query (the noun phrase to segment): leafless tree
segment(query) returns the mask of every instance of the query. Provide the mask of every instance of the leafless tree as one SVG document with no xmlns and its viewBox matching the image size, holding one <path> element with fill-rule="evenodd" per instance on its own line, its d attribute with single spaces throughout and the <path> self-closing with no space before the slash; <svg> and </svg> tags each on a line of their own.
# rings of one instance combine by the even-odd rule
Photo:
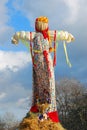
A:
<svg viewBox="0 0 87 130">
<path fill-rule="evenodd" d="M 63 79 L 58 82 L 56 82 L 56 96 L 58 109 L 60 112 L 63 108 L 63 110 L 68 111 L 70 108 L 75 107 L 76 107 L 77 104 L 78 106 L 77 102 L 78 100 L 78 103 L 81 96 L 82 96 L 84 92 L 84 88 L 82 84 L 76 80 L 74 79 L 68 80 L 70 79 L 65 78 L 67 79 Z M 76 105 L 75 103 L 76 100 Z"/>
<path fill-rule="evenodd" d="M 66 79 L 63 79 L 58 82 L 56 82 L 56 94 L 57 104 L 58 110 L 60 117 L 61 120 L 66 127 L 71 129 L 72 130 L 79 130 L 81 128 L 85 130 L 86 126 L 87 127 L 86 123 L 87 119 L 87 97 L 86 99 L 87 95 L 87 87 L 85 88 L 83 84 L 82 84 L 78 81 L 74 79 L 70 79 L 64 78 Z M 78 125 L 78 129 L 77 127 Z"/>
<path fill-rule="evenodd" d="M 5 124 L 1 118 L 0 119 L 0 130 L 4 130 L 4 128 Z"/>
<path fill-rule="evenodd" d="M 9 112 L 8 112 L 6 113 L 5 113 L 4 117 L 3 115 L 4 128 L 6 130 L 16 130 L 16 128 L 17 128 L 19 123 L 13 113 Z"/>
</svg>

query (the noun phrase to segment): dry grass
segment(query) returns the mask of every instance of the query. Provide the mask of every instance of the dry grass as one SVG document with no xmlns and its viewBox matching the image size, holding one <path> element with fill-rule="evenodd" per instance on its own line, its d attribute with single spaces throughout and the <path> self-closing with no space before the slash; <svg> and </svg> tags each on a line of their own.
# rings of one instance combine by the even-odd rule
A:
<svg viewBox="0 0 87 130">
<path fill-rule="evenodd" d="M 20 123 L 19 130 L 65 130 L 60 123 L 55 123 L 50 120 L 50 119 L 42 121 L 44 122 L 39 121 L 37 117 L 32 117 L 34 118 L 30 117 L 27 117 L 29 118 L 24 118 L 22 122 Z"/>
</svg>

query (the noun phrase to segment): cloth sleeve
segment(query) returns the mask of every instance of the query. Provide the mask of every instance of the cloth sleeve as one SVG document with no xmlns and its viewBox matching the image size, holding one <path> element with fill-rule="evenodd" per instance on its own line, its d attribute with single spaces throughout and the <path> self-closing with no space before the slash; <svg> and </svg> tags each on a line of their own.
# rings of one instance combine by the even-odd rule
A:
<svg viewBox="0 0 87 130">
<path fill-rule="evenodd" d="M 72 34 L 66 31 L 56 31 L 56 41 L 67 41 L 65 42 L 70 43 L 72 40 L 73 42 L 75 38 L 74 37 Z M 54 41 L 54 37 L 55 31 L 51 31 L 49 32 L 51 41 Z"/>
<path fill-rule="evenodd" d="M 33 39 L 35 36 L 35 32 L 31 32 L 21 31 L 20 32 L 16 32 L 11 39 L 13 44 L 18 44 L 19 40 L 23 40 L 28 41 L 33 40 Z M 31 39 L 30 37 L 31 34 Z"/>
</svg>

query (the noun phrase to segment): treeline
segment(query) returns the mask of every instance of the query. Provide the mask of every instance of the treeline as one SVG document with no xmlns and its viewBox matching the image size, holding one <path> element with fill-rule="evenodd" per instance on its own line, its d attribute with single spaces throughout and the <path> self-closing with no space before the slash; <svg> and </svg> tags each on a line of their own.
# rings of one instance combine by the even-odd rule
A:
<svg viewBox="0 0 87 130">
<path fill-rule="evenodd" d="M 0 118 L 0 130 L 17 130 L 19 123 L 19 121 L 18 121 L 13 113 L 8 112 L 6 113 L 4 114 L 6 115 L 2 115 L 4 116 Z"/>
<path fill-rule="evenodd" d="M 64 79 L 58 82 L 56 82 L 56 93 L 57 105 L 60 119 L 64 127 L 68 130 L 70 129 L 71 130 L 78 130 L 82 129 L 83 130 L 87 130 L 87 86 L 82 84 L 76 80 L 72 79 L 71 80 L 67 79 Z"/>
</svg>

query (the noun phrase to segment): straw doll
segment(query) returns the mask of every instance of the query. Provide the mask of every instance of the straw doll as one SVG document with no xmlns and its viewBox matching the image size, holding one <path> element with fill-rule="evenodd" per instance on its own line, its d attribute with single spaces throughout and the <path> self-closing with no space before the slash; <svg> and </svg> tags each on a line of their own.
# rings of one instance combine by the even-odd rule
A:
<svg viewBox="0 0 87 130">
<path fill-rule="evenodd" d="M 74 40 L 74 36 L 66 31 L 49 30 L 48 19 L 49 18 L 45 17 L 41 16 L 41 17 L 36 18 L 35 23 L 35 32 L 26 32 L 24 31 L 16 32 L 12 38 L 12 43 L 17 44 L 18 44 L 19 40 L 29 41 L 31 55 L 32 61 L 32 65 L 33 83 L 32 88 L 33 88 L 32 92 L 33 94 L 32 101 L 32 105 L 30 111 L 32 113 L 39 113 L 38 104 L 48 104 L 48 108 L 45 111 L 45 112 L 50 119 L 54 122 L 59 122 L 58 114 L 57 109 L 56 103 L 55 86 L 55 81 L 54 68 L 56 64 L 56 42 L 59 41 L 65 41 L 68 43 Z M 53 53 L 53 55 L 50 54 Z"/>
</svg>

